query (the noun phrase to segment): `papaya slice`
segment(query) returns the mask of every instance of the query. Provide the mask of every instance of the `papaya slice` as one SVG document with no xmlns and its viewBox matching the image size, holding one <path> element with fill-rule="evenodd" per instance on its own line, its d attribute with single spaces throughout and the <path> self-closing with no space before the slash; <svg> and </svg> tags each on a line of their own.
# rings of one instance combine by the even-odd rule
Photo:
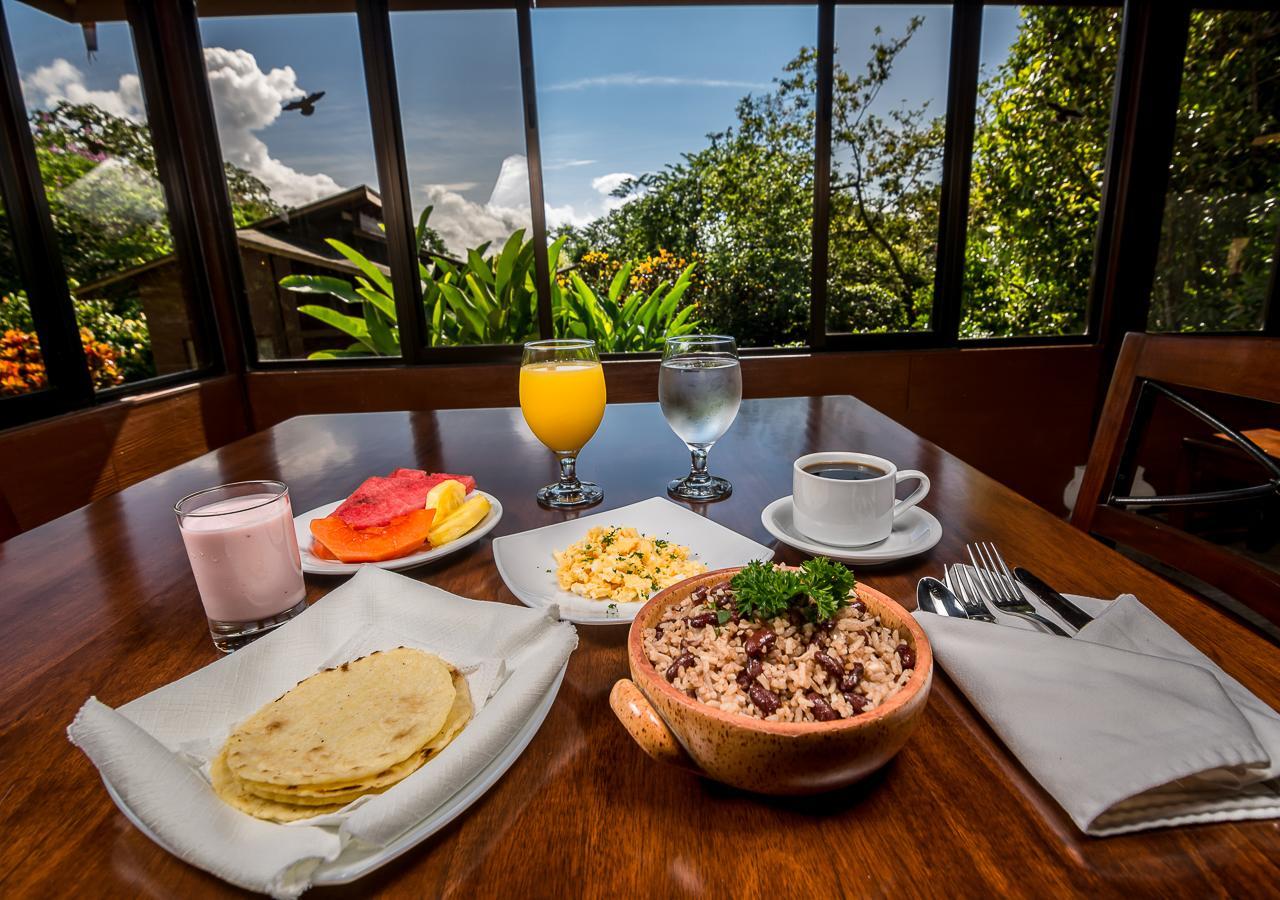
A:
<svg viewBox="0 0 1280 900">
<path fill-rule="evenodd" d="M 387 525 L 362 528 L 354 528 L 336 516 L 312 520 L 310 527 L 313 537 L 343 563 L 376 562 L 399 558 L 421 549 L 429 534 L 435 515 L 434 510 L 418 509 L 392 519 Z"/>
<path fill-rule="evenodd" d="M 328 561 L 338 561 L 338 557 L 328 550 L 321 541 L 313 536 L 313 540 L 311 548 L 311 552 L 316 558 Z"/>
</svg>

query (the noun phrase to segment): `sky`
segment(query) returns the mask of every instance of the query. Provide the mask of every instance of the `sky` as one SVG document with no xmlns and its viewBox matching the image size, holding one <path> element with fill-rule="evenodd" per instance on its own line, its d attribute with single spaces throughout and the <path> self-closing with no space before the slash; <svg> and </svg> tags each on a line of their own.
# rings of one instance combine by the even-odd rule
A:
<svg viewBox="0 0 1280 900">
<path fill-rule="evenodd" d="M 656 170 L 707 144 L 706 135 L 735 123 L 735 106 L 744 95 L 764 93 L 799 49 L 816 41 L 817 10 L 814 6 L 533 10 L 532 25 L 548 224 L 585 224 L 618 203 L 608 194 L 624 178 Z M 414 209 L 434 206 L 431 221 L 453 250 L 504 237 L 529 222 L 529 199 L 514 11 L 507 10 L 392 13 L 392 33 Z M 263 178 L 279 201 L 294 206 L 361 183 L 378 186 L 355 14 L 202 18 L 201 33 L 224 157 Z M 122 23 L 99 24 L 99 53 L 88 61 L 80 28 L 11 0 L 3 0 L 28 108 L 48 107 L 60 99 L 92 103 L 142 122 L 145 118 L 128 29 Z M 912 15 L 923 15 L 926 22 L 901 57 L 879 105 L 928 102 L 938 115 L 945 110 L 950 14 L 948 6 L 840 6 L 836 22 L 837 58 L 848 69 L 861 69 L 878 25 L 886 38 L 901 34 Z M 982 51 L 984 67 L 995 68 L 1017 31 L 1017 8 L 987 8 Z M 282 107 L 313 90 L 326 92 L 309 118 Z"/>
</svg>

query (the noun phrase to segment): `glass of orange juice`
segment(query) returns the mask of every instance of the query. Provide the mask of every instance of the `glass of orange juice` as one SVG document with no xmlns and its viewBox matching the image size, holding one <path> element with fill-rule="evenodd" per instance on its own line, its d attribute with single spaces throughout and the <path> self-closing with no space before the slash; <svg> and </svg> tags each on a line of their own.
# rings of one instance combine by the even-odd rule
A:
<svg viewBox="0 0 1280 900">
<path fill-rule="evenodd" d="M 596 431 L 604 414 L 606 394 L 603 372 L 594 341 L 583 339 L 556 339 L 525 343 L 519 381 L 520 406 L 526 422 L 536 437 L 558 456 L 560 463 L 560 480 L 539 490 L 536 495 L 539 503 L 548 508 L 581 508 L 600 503 L 604 493 L 597 484 L 580 481 L 576 474 L 577 456 Z"/>
</svg>

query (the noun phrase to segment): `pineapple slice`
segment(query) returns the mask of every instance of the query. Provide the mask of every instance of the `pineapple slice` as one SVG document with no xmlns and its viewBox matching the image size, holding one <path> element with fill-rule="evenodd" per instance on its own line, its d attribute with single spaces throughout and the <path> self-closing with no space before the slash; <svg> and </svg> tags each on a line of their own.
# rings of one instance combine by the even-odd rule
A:
<svg viewBox="0 0 1280 900">
<path fill-rule="evenodd" d="M 435 485 L 428 493 L 425 503 L 425 509 L 435 509 L 434 522 L 438 525 L 463 506 L 465 501 L 466 493 L 464 485 L 459 481 L 450 479 Z"/>
<path fill-rule="evenodd" d="M 429 534 L 429 540 L 432 547 L 438 547 L 460 538 L 481 522 L 490 511 L 490 503 L 484 495 L 477 493 L 444 519 L 439 519 L 439 511 Z"/>
</svg>

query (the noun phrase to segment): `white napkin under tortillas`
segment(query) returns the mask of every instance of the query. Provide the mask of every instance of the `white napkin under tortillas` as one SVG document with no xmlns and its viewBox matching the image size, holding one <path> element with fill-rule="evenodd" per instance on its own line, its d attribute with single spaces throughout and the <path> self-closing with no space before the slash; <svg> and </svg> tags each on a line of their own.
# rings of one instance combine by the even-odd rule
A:
<svg viewBox="0 0 1280 900">
<path fill-rule="evenodd" d="M 1036 631 L 1032 625 L 997 613 L 1000 626 L 919 612 L 915 615 L 928 636 L 936 658 L 1007 746 L 1084 833 L 1101 836 L 1186 824 L 1280 817 L 1280 716 L 1163 622 L 1129 593 L 1111 602 L 1068 595 L 1082 610 L 1097 617 L 1071 639 Z M 1057 618 L 1036 602 L 1041 614 Z"/>
<path fill-rule="evenodd" d="M 295 897 L 307 888 L 318 866 L 337 859 L 347 845 L 385 846 L 451 798 L 504 749 L 551 687 L 578 641 L 574 627 L 543 610 L 466 599 L 375 567 L 366 567 L 290 623 L 237 652 L 115 710 L 90 697 L 67 731 L 72 742 L 82 749 L 133 812 L 182 859 L 239 886 L 281 897 Z M 290 825 L 272 824 L 243 814 L 217 799 L 201 770 L 235 725 L 315 671 L 376 650 L 403 645 L 429 650 L 458 666 L 466 676 L 477 714 L 457 738 L 426 765 L 387 792 L 358 800 L 341 813 Z"/>
</svg>

